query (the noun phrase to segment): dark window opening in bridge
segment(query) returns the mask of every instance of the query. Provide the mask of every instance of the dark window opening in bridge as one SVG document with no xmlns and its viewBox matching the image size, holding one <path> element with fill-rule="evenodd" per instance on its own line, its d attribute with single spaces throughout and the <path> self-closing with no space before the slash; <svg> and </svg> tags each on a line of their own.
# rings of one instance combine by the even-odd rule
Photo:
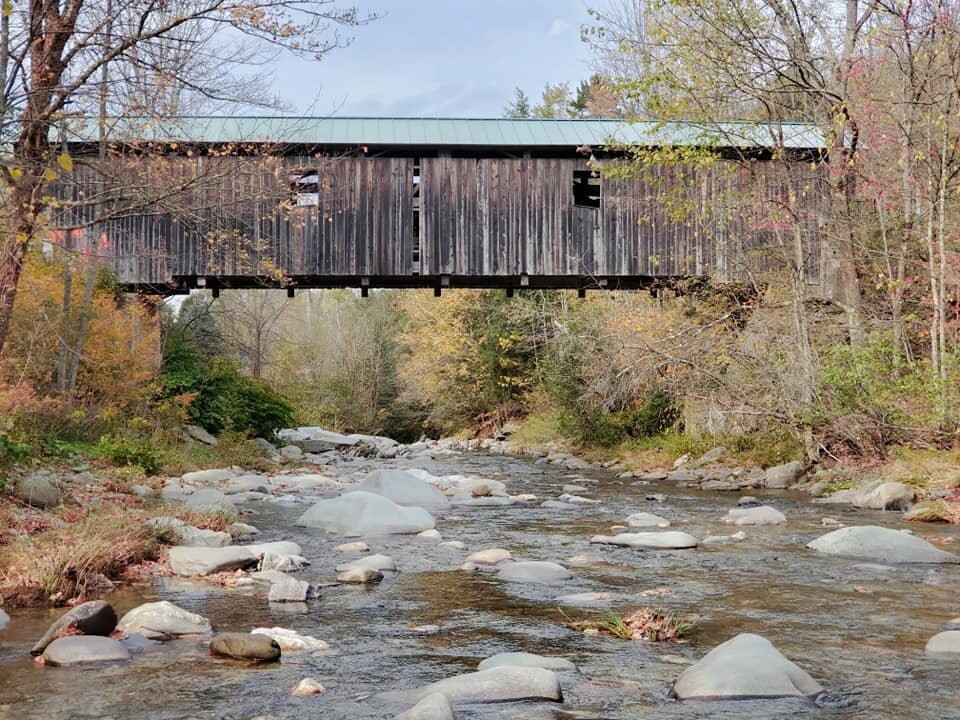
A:
<svg viewBox="0 0 960 720">
<path fill-rule="evenodd" d="M 573 182 L 574 204 L 579 207 L 600 208 L 601 204 L 601 180 L 599 172 L 588 170 L 575 170 L 573 173 Z"/>
<path fill-rule="evenodd" d="M 319 206 L 319 178 L 317 170 L 310 170 L 304 170 L 291 176 L 291 188 L 295 205 L 299 207 L 312 206 Z"/>
<path fill-rule="evenodd" d="M 415 158 L 413 162 L 412 175 L 413 190 L 412 195 L 412 233 L 413 237 L 412 250 L 412 274 L 419 274 L 420 254 L 420 238 L 421 190 L 421 162 L 419 158 Z"/>
</svg>

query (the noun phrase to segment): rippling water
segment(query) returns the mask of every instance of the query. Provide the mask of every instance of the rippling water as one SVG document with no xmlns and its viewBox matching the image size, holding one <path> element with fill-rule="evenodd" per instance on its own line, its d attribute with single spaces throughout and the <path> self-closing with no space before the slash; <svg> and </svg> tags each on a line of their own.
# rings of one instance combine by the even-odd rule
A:
<svg viewBox="0 0 960 720">
<path fill-rule="evenodd" d="M 803 544 L 824 532 L 819 519 L 828 514 L 850 524 L 904 525 L 897 515 L 810 505 L 803 496 L 771 492 L 763 496 L 789 516 L 787 526 L 744 529 L 749 537 L 742 543 L 701 547 L 691 551 L 658 552 L 590 545 L 589 538 L 643 509 L 670 518 L 675 528 L 699 536 L 734 532 L 718 520 L 736 501 L 736 494 L 680 490 L 661 483 L 639 488 L 590 471 L 579 475 L 602 481 L 587 493 L 603 503 L 569 512 L 534 508 L 453 508 L 437 519 L 444 539 L 465 541 L 468 551 L 453 550 L 407 536 L 369 540 L 372 550 L 393 556 L 401 571 L 372 587 L 323 586 L 321 602 L 300 606 L 269 605 L 263 591 L 218 589 L 184 579 L 106 596 L 121 613 L 145 601 L 165 599 L 210 618 L 216 630 L 244 631 L 259 626 L 282 626 L 327 640 L 333 649 L 326 655 L 286 654 L 279 665 L 253 668 L 213 659 L 199 640 L 181 640 L 135 656 L 130 665 L 74 669 L 35 666 L 28 648 L 61 611 L 14 611 L 10 627 L 0 634 L 0 718 L 13 720 L 146 719 L 247 719 L 265 713 L 292 720 L 389 718 L 405 708 L 383 704 L 375 693 L 416 686 L 475 669 L 481 659 L 498 652 L 522 650 L 569 657 L 581 671 L 560 675 L 566 702 L 464 706 L 458 718 L 582 719 L 626 720 L 820 718 L 960 719 L 960 664 L 924 658 L 923 643 L 959 612 L 960 566 L 887 567 L 812 554 Z M 739 632 L 760 633 L 824 685 L 834 700 L 824 708 L 799 700 L 679 703 L 668 699 L 669 688 L 684 666 Z M 661 645 L 587 637 L 564 628 L 555 597 L 584 591 L 610 591 L 617 609 L 656 604 L 698 617 L 698 633 L 689 645 Z M 557 586 L 506 584 L 487 574 L 469 574 L 457 569 L 469 552 L 494 546 L 508 548 L 516 558 L 560 561 L 585 552 L 603 555 L 606 564 L 574 571 L 576 578 Z M 559 495 L 572 476 L 559 468 L 511 458 L 475 454 L 437 460 L 437 473 L 472 472 L 504 480 L 512 493 L 531 492 L 544 500 Z M 331 551 L 341 540 L 292 526 L 306 505 L 248 503 L 263 540 L 293 539 L 314 563 L 301 577 L 323 585 L 334 579 L 334 565 L 345 560 Z M 306 676 L 318 678 L 328 689 L 321 697 L 293 698 L 289 690 Z M 945 526 L 911 525 L 926 535 L 948 535 L 956 531 Z M 417 634 L 414 626 L 439 624 L 436 635 Z M 592 616 L 597 610 L 564 608 L 572 617 Z M 643 499 L 652 490 L 667 496 L 663 503 Z"/>
</svg>

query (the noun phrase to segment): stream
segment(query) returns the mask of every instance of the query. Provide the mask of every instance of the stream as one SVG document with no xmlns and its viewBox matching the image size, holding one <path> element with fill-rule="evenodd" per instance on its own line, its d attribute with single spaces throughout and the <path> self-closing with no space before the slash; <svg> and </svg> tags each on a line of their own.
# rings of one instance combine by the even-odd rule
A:
<svg viewBox="0 0 960 720">
<path fill-rule="evenodd" d="M 332 549 L 345 540 L 293 525 L 296 519 L 320 494 L 301 493 L 298 502 L 247 502 L 244 519 L 262 530 L 256 541 L 294 540 L 313 564 L 297 576 L 320 585 L 321 599 L 310 604 L 269 604 L 264 589 L 225 589 L 194 579 L 161 578 L 154 587 L 138 587 L 104 595 L 121 614 L 144 602 L 163 599 L 209 618 L 217 632 L 280 626 L 327 641 L 332 648 L 316 655 L 285 653 L 281 663 L 254 667 L 211 658 L 202 639 L 184 639 L 145 650 L 125 665 L 54 668 L 34 664 L 28 649 L 63 610 L 12 610 L 10 627 L 0 633 L 0 720 L 247 720 L 263 714 L 285 719 L 361 720 L 390 718 L 407 708 L 380 701 L 377 692 L 416 687 L 475 669 L 480 660 L 499 652 L 524 651 L 570 658 L 580 671 L 562 673 L 563 704 L 534 702 L 462 706 L 456 716 L 464 719 L 571 720 L 837 718 L 960 719 L 960 663 L 924 657 L 924 642 L 960 613 L 960 566 L 886 566 L 816 554 L 803 545 L 830 530 L 819 523 L 825 515 L 847 523 L 907 527 L 898 514 L 816 505 L 799 492 L 763 491 L 753 494 L 787 514 L 786 525 L 736 528 L 719 521 L 737 501 L 738 493 L 678 489 L 665 482 L 637 486 L 601 470 L 571 471 L 521 458 L 473 453 L 412 461 L 437 475 L 472 473 L 506 482 L 510 494 L 534 493 L 541 501 L 558 497 L 577 477 L 595 481 L 584 494 L 602 502 L 565 511 L 534 506 L 454 507 L 436 517 L 444 540 L 462 540 L 465 551 L 410 536 L 366 538 L 373 552 L 389 554 L 400 568 L 377 585 L 334 585 L 335 565 L 346 560 Z M 802 699 L 711 702 L 670 700 L 669 691 L 678 674 L 717 645 L 743 631 L 762 635 L 823 685 L 832 699 L 822 707 Z M 688 614 L 697 619 L 697 631 L 689 644 L 659 644 L 584 635 L 566 628 L 556 597 L 583 592 L 610 592 L 612 608 L 625 612 L 649 604 Z M 700 538 L 743 530 L 748 538 L 738 543 L 703 545 L 693 550 L 655 551 L 590 544 L 590 538 L 642 510 L 670 518 L 672 527 Z M 589 552 L 605 560 L 588 568 L 570 567 L 575 577 L 558 585 L 506 583 L 485 572 L 468 573 L 459 568 L 470 552 L 497 546 L 509 550 L 517 560 L 565 560 Z M 387 460 L 343 459 L 336 472 L 350 475 L 399 463 Z M 289 691 L 304 677 L 316 677 L 327 689 L 320 697 L 292 697 Z M 910 523 L 915 533 L 934 537 L 956 534 L 953 527 Z M 578 619 L 598 616 L 605 608 L 563 606 L 563 613 Z M 416 628 L 439 625 L 433 634 Z"/>
</svg>

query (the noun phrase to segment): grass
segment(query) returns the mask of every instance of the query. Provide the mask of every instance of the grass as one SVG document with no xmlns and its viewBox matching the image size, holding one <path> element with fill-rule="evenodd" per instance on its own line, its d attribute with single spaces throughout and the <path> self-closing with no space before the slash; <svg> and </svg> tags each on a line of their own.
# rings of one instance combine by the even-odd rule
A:
<svg viewBox="0 0 960 720">
<path fill-rule="evenodd" d="M 118 580 L 127 568 L 155 557 L 159 546 L 156 536 L 144 527 L 142 517 L 114 505 L 90 510 L 77 522 L 44 530 L 32 536 L 23 537 L 0 549 L 0 594 L 8 606 L 23 606 L 41 604 L 62 605 L 76 598 L 83 598 L 102 584 L 102 579 Z"/>
<path fill-rule="evenodd" d="M 904 519 L 909 521 L 928 522 L 940 522 L 954 524 L 960 524 L 960 502 L 955 500 L 951 501 L 944 499 L 930 499 L 917 504 L 904 515 Z"/>
<path fill-rule="evenodd" d="M 624 640 L 640 640 L 652 642 L 684 642 L 691 637 L 696 626 L 693 620 L 674 612 L 652 607 L 642 607 L 625 617 L 612 610 L 593 620 L 579 621 L 572 620 L 561 610 L 557 609 L 566 621 L 565 626 L 578 632 L 593 631 L 603 635 L 608 635 Z"/>
<path fill-rule="evenodd" d="M 883 468 L 882 473 L 885 480 L 901 482 L 920 488 L 949 488 L 960 487 L 960 449 L 948 450 L 937 450 L 917 449 L 898 445 L 890 450 L 890 462 Z"/>
</svg>

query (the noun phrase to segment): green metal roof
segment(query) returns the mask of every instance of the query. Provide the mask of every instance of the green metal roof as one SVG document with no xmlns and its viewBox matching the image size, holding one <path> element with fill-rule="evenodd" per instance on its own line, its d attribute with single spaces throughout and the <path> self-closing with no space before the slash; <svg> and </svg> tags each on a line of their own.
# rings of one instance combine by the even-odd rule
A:
<svg viewBox="0 0 960 720">
<path fill-rule="evenodd" d="M 567 147 L 583 145 L 599 146 L 615 143 L 657 146 L 783 147 L 797 149 L 821 149 L 825 147 L 823 136 L 814 126 L 796 123 L 772 124 L 744 122 L 730 122 L 713 125 L 674 122 L 664 123 L 646 121 L 631 123 L 620 120 L 601 120 L 414 118 L 339 117 L 302 117 L 193 116 L 164 119 L 130 117 L 111 119 L 107 139 L 116 142 L 211 143 L 239 142 L 354 146 L 367 145 L 390 146 L 504 147 L 521 148 Z M 74 142 L 96 142 L 98 137 L 96 120 L 87 119 L 72 122 L 67 128 L 67 140 Z"/>
</svg>

